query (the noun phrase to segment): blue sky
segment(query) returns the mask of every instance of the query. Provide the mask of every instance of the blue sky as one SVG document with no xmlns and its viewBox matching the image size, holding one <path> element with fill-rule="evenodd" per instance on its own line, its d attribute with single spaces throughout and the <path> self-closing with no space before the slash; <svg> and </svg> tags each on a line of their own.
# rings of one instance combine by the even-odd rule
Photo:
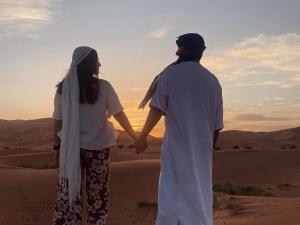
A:
<svg viewBox="0 0 300 225">
<path fill-rule="evenodd" d="M 250 1 L 240 0 L 206 1 L 187 0 L 143 1 L 139 0 L 123 1 L 18 0 L 12 1 L 0 0 L 0 62 L 1 66 L 0 87 L 2 94 L 0 98 L 1 106 L 0 119 L 28 119 L 52 116 L 54 86 L 64 75 L 69 65 L 73 49 L 80 45 L 89 45 L 97 50 L 102 64 L 101 77 L 110 81 L 117 91 L 132 122 L 138 130 L 146 116 L 146 111 L 137 111 L 137 106 L 147 87 L 155 75 L 176 58 L 174 54 L 176 50 L 175 39 L 181 34 L 188 32 L 198 32 L 205 37 L 207 48 L 202 63 L 220 79 L 224 93 L 225 123 L 226 129 L 261 130 L 275 130 L 299 125 L 300 113 L 299 89 L 300 85 L 300 14 L 300 2 L 295 0 L 256 0 Z"/>
</svg>

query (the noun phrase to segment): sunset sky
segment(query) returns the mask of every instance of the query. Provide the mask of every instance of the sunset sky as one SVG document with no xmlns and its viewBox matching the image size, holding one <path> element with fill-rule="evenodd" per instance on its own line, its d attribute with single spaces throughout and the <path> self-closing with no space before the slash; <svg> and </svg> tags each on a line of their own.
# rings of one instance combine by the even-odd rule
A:
<svg viewBox="0 0 300 225">
<path fill-rule="evenodd" d="M 72 0 L 67 1 L 59 0 L 0 0 L 0 100 L 1 104 L 0 119 L 32 119 L 52 116 L 53 100 L 56 85 L 64 76 L 69 66 L 74 48 L 81 45 L 89 45 L 97 50 L 102 64 L 100 77 L 110 81 L 116 90 L 134 127 L 139 130 L 144 122 L 148 108 L 142 111 L 136 109 L 152 79 L 166 66 L 176 59 L 175 54 L 176 48 L 175 39 L 181 34 L 188 32 L 198 32 L 205 38 L 207 49 L 203 57 L 202 64 L 214 73 L 219 79 L 223 88 L 225 129 L 264 131 L 300 126 L 300 13 L 300 0 L 227 0 L 221 1 L 181 0 L 156 0 L 146 1 L 138 0 L 116 1 L 90 0 L 86 1 Z M 162 135 L 162 121 L 153 133 L 156 135 Z"/>
</svg>

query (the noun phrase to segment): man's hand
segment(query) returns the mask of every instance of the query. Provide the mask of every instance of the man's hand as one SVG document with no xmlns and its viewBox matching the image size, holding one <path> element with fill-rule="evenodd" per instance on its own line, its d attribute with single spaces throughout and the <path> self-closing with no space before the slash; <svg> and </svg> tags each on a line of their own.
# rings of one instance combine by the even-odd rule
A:
<svg viewBox="0 0 300 225">
<path fill-rule="evenodd" d="M 137 138 L 137 140 L 135 142 L 136 153 L 138 154 L 144 152 L 148 146 L 147 145 L 147 140 L 145 139 L 148 137 L 142 134 Z"/>
<path fill-rule="evenodd" d="M 160 110 L 154 107 L 150 107 L 150 110 L 148 115 L 144 126 L 140 134 L 140 135 L 135 142 L 136 152 L 137 153 L 141 153 L 145 151 L 147 147 L 147 137 L 154 127 L 158 122 L 163 114 L 164 113 Z"/>
</svg>

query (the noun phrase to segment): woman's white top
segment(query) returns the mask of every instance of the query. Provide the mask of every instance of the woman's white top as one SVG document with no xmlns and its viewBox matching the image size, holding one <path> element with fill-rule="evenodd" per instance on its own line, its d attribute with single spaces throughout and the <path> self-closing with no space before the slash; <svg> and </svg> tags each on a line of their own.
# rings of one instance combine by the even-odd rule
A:
<svg viewBox="0 0 300 225">
<path fill-rule="evenodd" d="M 107 118 L 124 110 L 121 104 L 117 95 L 112 86 L 108 81 L 99 78 L 99 93 L 98 100 L 93 104 L 80 104 L 79 108 L 80 120 L 80 148 L 92 150 L 98 150 L 110 147 L 116 144 L 116 132 L 112 124 Z M 57 120 L 62 120 L 62 103 L 60 94 L 56 92 L 54 102 L 54 107 L 53 118 Z"/>
</svg>

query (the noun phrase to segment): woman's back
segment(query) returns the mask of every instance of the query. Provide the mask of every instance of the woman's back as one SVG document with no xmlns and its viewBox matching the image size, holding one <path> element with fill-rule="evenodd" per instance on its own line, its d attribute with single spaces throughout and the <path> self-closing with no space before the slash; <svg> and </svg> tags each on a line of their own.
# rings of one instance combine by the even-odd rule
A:
<svg viewBox="0 0 300 225">
<path fill-rule="evenodd" d="M 98 98 L 94 104 L 90 104 L 86 103 L 79 105 L 80 125 L 80 147 L 86 149 L 94 150 L 107 148 L 112 146 L 116 144 L 115 136 L 115 132 L 113 126 L 106 118 L 109 117 L 117 113 L 122 111 L 123 109 L 117 95 L 112 86 L 108 81 L 99 78 L 99 91 Z M 61 100 L 61 95 L 58 93 L 56 93 L 55 100 L 55 108 L 54 112 L 53 117 L 60 120 L 62 119 L 61 109 L 62 105 Z"/>
</svg>

